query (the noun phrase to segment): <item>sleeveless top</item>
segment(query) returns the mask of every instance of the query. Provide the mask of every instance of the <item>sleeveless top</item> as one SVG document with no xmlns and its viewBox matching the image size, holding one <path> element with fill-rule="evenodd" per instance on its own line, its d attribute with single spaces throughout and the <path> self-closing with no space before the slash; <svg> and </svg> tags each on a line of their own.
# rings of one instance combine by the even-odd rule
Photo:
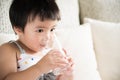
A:
<svg viewBox="0 0 120 80">
<path fill-rule="evenodd" d="M 18 71 L 22 71 L 32 66 L 33 65 L 35 65 L 42 57 L 46 55 L 47 51 L 48 50 L 45 50 L 39 54 L 37 55 L 33 55 L 27 54 L 23 48 L 15 41 L 10 41 L 10 43 L 12 43 L 17 44 L 15 45 L 19 48 L 21 55 L 20 53 L 20 57 L 17 62 L 18 66 L 18 68 L 17 66 Z M 52 73 L 54 72 L 50 72 L 46 74 L 42 74 L 37 80 L 55 80 L 56 76 Z"/>
</svg>

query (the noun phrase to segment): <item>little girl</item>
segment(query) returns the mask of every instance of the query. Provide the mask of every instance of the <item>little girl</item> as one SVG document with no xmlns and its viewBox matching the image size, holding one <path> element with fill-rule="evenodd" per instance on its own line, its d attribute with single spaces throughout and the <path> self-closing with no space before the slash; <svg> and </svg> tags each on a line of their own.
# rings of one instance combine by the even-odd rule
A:
<svg viewBox="0 0 120 80">
<path fill-rule="evenodd" d="M 54 49 L 48 50 L 52 41 L 53 41 L 54 36 L 53 35 L 55 34 L 54 31 L 58 21 L 60 20 L 59 9 L 55 1 L 53 0 L 13 0 L 12 4 L 11 4 L 9 13 L 10 19 L 13 29 L 18 36 L 18 40 L 14 41 L 11 41 L 0 46 L 0 80 L 73 80 L 73 69 L 72 71 L 73 63 L 71 57 L 62 55 L 60 50 L 56 49 Z M 56 75 L 52 72 L 57 68 L 63 69 L 60 74 Z"/>
</svg>

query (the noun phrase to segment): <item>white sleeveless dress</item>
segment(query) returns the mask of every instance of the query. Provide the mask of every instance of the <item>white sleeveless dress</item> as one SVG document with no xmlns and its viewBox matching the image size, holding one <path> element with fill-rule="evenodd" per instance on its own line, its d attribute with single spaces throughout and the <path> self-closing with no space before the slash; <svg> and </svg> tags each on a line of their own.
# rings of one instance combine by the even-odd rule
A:
<svg viewBox="0 0 120 80">
<path fill-rule="evenodd" d="M 18 66 L 17 67 L 18 71 L 22 71 L 25 70 L 30 67 L 34 65 L 44 56 L 45 56 L 48 51 L 49 50 L 44 50 L 44 51 L 36 55 L 31 55 L 26 53 L 24 49 L 15 41 L 10 41 L 10 43 L 15 43 L 16 45 L 19 49 L 21 54 L 20 53 L 20 57 L 17 62 L 18 62 Z M 41 75 L 37 80 L 55 80 L 55 76 L 51 71 L 50 73 Z"/>
</svg>

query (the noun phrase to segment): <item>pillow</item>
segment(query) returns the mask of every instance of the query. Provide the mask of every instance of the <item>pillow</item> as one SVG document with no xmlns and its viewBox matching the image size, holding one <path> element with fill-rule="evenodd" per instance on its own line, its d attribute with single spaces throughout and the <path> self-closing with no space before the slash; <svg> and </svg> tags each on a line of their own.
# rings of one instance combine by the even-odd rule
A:
<svg viewBox="0 0 120 80">
<path fill-rule="evenodd" d="M 79 25 L 79 11 L 78 7 L 79 9 L 78 0 L 56 0 L 57 3 L 60 10 L 61 18 L 61 20 L 58 25 L 61 27 L 75 27 Z"/>
<path fill-rule="evenodd" d="M 16 40 L 17 38 L 18 37 L 14 34 L 12 34 L 0 33 L 0 45 L 11 40 Z"/>
<path fill-rule="evenodd" d="M 98 62 L 98 68 L 100 72 L 101 76 L 103 80 L 120 80 L 120 23 L 116 23 L 106 22 L 101 21 L 88 18 L 85 18 L 84 21 L 91 24 L 91 26 L 93 38 L 95 49 L 96 55 Z"/>
<path fill-rule="evenodd" d="M 71 55 L 73 57 L 75 64 L 74 70 L 75 78 L 74 80 L 101 80 L 100 77 L 99 72 L 97 70 L 97 65 L 95 55 L 93 48 L 93 46 L 91 34 L 91 30 L 89 24 L 85 24 L 78 27 L 70 28 L 59 29 L 58 31 L 56 28 L 56 33 L 58 37 L 58 38 L 62 44 L 63 48 L 66 49 L 67 53 Z"/>
</svg>

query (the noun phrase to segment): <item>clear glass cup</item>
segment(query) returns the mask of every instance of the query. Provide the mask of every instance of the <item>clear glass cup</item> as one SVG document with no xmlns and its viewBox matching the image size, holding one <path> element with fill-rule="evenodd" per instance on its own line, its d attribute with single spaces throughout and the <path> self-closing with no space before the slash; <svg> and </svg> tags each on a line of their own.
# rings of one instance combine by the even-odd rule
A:
<svg viewBox="0 0 120 80">
<path fill-rule="evenodd" d="M 60 51 L 62 55 L 66 57 L 67 60 L 67 57 L 64 51 L 63 52 L 63 48 L 60 42 L 55 34 L 54 33 L 53 39 L 54 37 L 52 45 L 52 49 L 56 49 Z M 54 75 L 58 75 L 62 73 L 63 69 L 64 71 L 68 65 L 66 65 L 66 67 L 62 69 L 61 68 L 57 68 L 53 70 Z"/>
</svg>

